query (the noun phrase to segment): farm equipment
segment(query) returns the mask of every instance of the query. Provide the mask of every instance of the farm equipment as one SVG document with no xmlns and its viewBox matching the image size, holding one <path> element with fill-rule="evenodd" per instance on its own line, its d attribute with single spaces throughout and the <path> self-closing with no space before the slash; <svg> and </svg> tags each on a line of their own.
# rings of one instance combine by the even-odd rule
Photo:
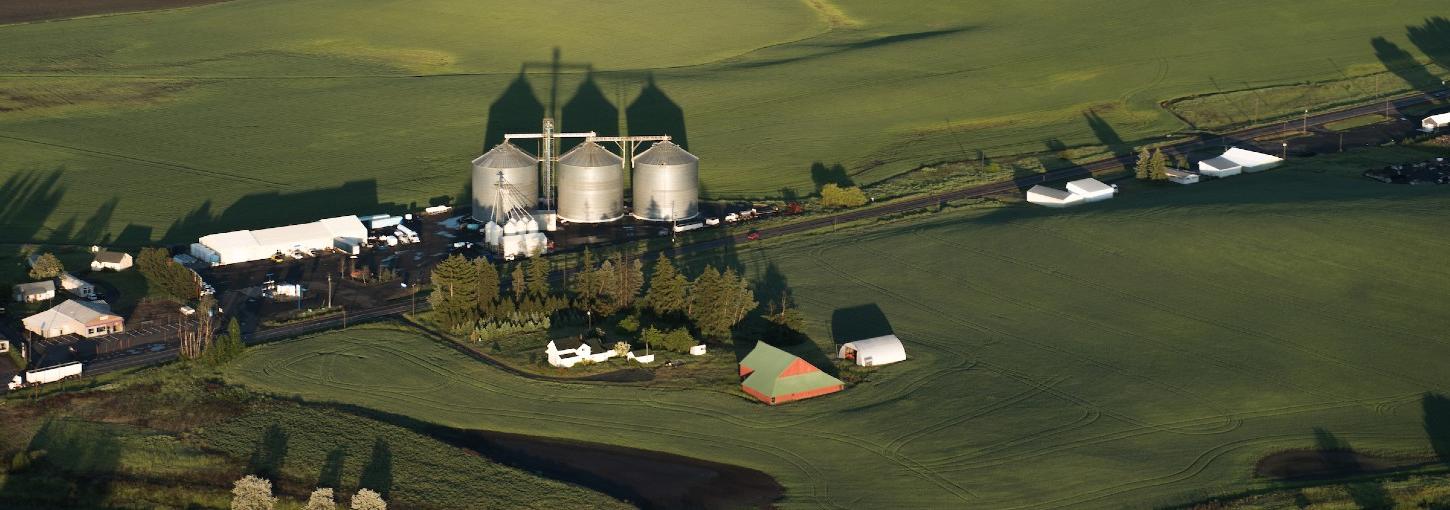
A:
<svg viewBox="0 0 1450 510">
<path fill-rule="evenodd" d="M 759 231 L 751 231 L 747 236 L 747 240 L 753 241 L 758 240 L 762 237 Z"/>
<path fill-rule="evenodd" d="M 792 215 L 801 214 L 804 210 L 802 205 L 798 202 L 790 202 L 786 204 L 786 205 L 782 213 L 786 215 Z"/>
<path fill-rule="evenodd" d="M 77 360 L 41 369 L 26 371 L 23 375 L 16 375 L 8 385 L 8 389 L 15 390 L 36 385 L 59 381 L 67 378 L 80 376 L 82 372 L 82 363 Z"/>
</svg>

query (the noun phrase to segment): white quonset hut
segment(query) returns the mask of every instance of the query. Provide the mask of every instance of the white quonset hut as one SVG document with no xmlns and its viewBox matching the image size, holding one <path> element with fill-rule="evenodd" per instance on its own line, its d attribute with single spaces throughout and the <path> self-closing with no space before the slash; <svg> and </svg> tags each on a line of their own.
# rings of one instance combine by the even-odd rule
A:
<svg viewBox="0 0 1450 510">
<path fill-rule="evenodd" d="M 1029 202 L 1049 207 L 1064 207 L 1075 204 L 1081 201 L 1083 198 L 1067 191 L 1040 185 L 1036 185 L 1027 191 L 1026 197 Z"/>
<path fill-rule="evenodd" d="M 331 249 L 340 241 L 349 244 L 360 244 L 366 241 L 368 231 L 357 216 L 342 216 L 309 223 L 258 230 L 243 230 L 202 236 L 198 242 L 191 245 L 190 252 L 192 256 L 210 265 L 221 265 L 268 259 L 277 253 L 307 252 Z"/>
<path fill-rule="evenodd" d="M 894 335 L 887 335 L 844 343 L 838 349 L 838 359 L 852 360 L 859 366 L 870 366 L 890 364 L 906 360 L 906 354 L 900 339 Z"/>
<path fill-rule="evenodd" d="M 1186 170 L 1173 168 L 1164 169 L 1169 181 L 1185 185 L 1199 183 L 1200 175 Z"/>
<path fill-rule="evenodd" d="M 1284 159 L 1270 155 L 1234 147 L 1227 150 L 1220 156 L 1199 162 L 1199 170 L 1201 174 L 1216 177 L 1226 177 L 1242 173 L 1250 173 L 1270 169 L 1282 163 Z"/>
<path fill-rule="evenodd" d="M 1094 202 L 1108 199 L 1113 197 L 1117 189 L 1093 178 L 1085 178 L 1072 181 L 1066 184 L 1066 190 L 1075 195 L 1081 196 L 1081 202 Z"/>
<path fill-rule="evenodd" d="M 1450 126 L 1450 112 L 1440 114 L 1427 117 L 1422 120 L 1422 126 L 1421 130 L 1427 132 L 1433 132 L 1438 129 L 1443 127 Z"/>
</svg>

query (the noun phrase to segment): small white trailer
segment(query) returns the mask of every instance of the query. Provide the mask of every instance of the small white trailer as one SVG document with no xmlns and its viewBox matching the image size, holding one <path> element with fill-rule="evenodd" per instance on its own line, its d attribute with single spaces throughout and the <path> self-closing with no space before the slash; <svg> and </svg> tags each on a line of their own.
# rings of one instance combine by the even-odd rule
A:
<svg viewBox="0 0 1450 510">
<path fill-rule="evenodd" d="M 673 226 L 673 231 L 677 233 L 689 231 L 703 228 L 706 224 L 699 222 L 694 223 L 686 224 L 678 224 Z"/>
<path fill-rule="evenodd" d="M 16 375 L 8 385 L 8 389 L 14 390 L 30 386 L 59 381 L 67 378 L 80 376 L 82 372 L 82 362 L 74 361 L 36 370 L 26 371 L 23 376 Z"/>
</svg>

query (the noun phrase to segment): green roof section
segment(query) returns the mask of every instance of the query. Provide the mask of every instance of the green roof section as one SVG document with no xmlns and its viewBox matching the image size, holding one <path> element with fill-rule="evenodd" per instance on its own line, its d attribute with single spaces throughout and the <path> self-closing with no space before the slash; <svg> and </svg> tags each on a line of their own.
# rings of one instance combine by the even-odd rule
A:
<svg viewBox="0 0 1450 510">
<path fill-rule="evenodd" d="M 802 374 L 780 377 L 781 373 L 794 362 L 801 358 L 763 342 L 758 342 L 756 346 L 739 364 L 753 370 L 741 384 L 771 398 L 833 386 L 842 386 L 843 382 L 818 369 Z"/>
</svg>

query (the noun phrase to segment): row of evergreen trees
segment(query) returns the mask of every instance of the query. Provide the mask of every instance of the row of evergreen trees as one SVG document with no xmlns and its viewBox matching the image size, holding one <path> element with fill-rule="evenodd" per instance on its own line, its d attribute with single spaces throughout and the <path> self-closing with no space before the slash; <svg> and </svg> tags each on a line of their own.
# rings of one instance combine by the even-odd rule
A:
<svg viewBox="0 0 1450 510">
<path fill-rule="evenodd" d="M 669 258 L 662 257 L 653 263 L 647 279 L 643 261 L 626 253 L 616 253 L 600 261 L 586 248 L 577 266 L 560 268 L 565 285 L 554 285 L 549 259 L 534 257 L 512 266 L 506 286 L 496 265 L 482 259 L 471 261 L 457 254 L 443 261 L 432 272 L 433 294 L 428 297 L 440 323 L 456 331 L 472 328 L 479 320 L 496 320 L 519 316 L 547 315 L 568 308 L 602 319 L 621 313 L 648 312 L 658 319 L 675 322 L 689 321 L 701 334 L 715 338 L 728 338 L 732 327 L 744 319 L 757 303 L 746 279 L 732 269 L 719 270 L 709 265 L 692 279 L 680 272 Z"/>
</svg>

